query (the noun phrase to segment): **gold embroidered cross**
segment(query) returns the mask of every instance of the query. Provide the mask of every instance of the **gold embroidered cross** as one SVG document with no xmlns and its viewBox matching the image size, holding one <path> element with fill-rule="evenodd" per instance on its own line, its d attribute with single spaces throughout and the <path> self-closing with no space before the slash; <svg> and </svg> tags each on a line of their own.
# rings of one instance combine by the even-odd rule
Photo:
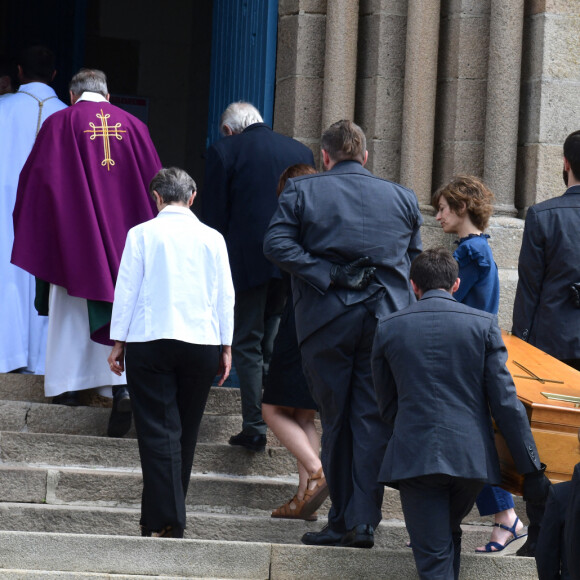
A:
<svg viewBox="0 0 580 580">
<path fill-rule="evenodd" d="M 104 144 L 104 153 L 105 157 L 101 164 L 103 166 L 107 165 L 107 170 L 110 171 L 110 166 L 115 165 L 115 161 L 111 158 L 109 137 L 115 137 L 118 141 L 122 140 L 122 136 L 121 133 L 125 133 L 128 131 L 120 129 L 121 123 L 119 122 L 112 126 L 106 124 L 111 114 L 104 114 L 101 108 L 101 113 L 96 115 L 101 121 L 101 126 L 97 126 L 92 122 L 89 123 L 91 129 L 83 131 L 91 134 L 89 139 L 94 140 L 98 137 L 102 137 Z"/>
</svg>

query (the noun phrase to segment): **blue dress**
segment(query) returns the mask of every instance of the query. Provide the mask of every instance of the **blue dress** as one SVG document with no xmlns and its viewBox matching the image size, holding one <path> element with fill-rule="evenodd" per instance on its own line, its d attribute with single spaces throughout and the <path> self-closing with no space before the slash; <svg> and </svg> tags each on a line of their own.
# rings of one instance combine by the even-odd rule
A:
<svg viewBox="0 0 580 580">
<path fill-rule="evenodd" d="M 485 234 L 471 234 L 457 241 L 458 247 L 453 254 L 459 265 L 460 286 L 454 296 L 457 301 L 477 309 L 485 311 L 496 315 L 499 307 L 499 279 L 498 272 L 488 240 L 489 236 Z M 486 484 L 475 501 L 481 516 L 491 515 L 514 507 L 513 496 L 499 487 Z"/>
<path fill-rule="evenodd" d="M 472 234 L 459 240 L 457 248 L 453 254 L 459 265 L 460 286 L 454 296 L 457 301 L 477 309 L 494 314 L 498 314 L 499 302 L 499 281 L 498 272 L 488 240 L 489 236 L 485 234 Z"/>
</svg>

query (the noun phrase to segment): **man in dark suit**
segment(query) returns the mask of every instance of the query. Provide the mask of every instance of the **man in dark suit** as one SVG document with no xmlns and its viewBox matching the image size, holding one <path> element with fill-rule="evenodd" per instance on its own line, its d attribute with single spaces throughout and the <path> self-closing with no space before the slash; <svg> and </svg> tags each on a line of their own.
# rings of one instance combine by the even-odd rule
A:
<svg viewBox="0 0 580 580">
<path fill-rule="evenodd" d="M 507 354 L 495 316 L 459 303 L 451 296 L 459 288 L 458 266 L 448 249 L 425 250 L 411 265 L 411 283 L 419 301 L 379 322 L 373 347 L 372 361 L 373 375 L 380 411 L 384 421 L 393 426 L 393 433 L 386 450 L 379 480 L 400 490 L 401 501 L 419 576 L 428 580 L 458 578 L 461 541 L 461 520 L 469 513 L 484 482 L 500 484 L 499 458 L 496 451 L 490 410 L 508 445 L 518 471 L 525 474 L 524 496 L 533 502 L 546 496 L 550 484 L 544 474 L 523 405 L 519 402 L 511 376 L 505 365 Z"/>
<path fill-rule="evenodd" d="M 301 163 L 314 165 L 313 153 L 309 148 L 295 140 L 277 133 L 263 123 L 260 113 L 249 103 L 237 102 L 229 105 L 223 114 L 220 123 L 220 130 L 225 137 L 208 148 L 203 201 L 203 221 L 225 236 L 236 295 L 234 334 L 232 349 L 234 365 L 240 381 L 243 420 L 242 431 L 228 440 L 231 445 L 240 445 L 252 451 L 263 451 L 266 443 L 266 426 L 261 414 L 261 402 L 264 359 L 270 351 L 286 296 L 278 268 L 264 258 L 262 249 L 264 233 L 277 206 L 276 189 L 280 175 L 290 165 Z"/>
<path fill-rule="evenodd" d="M 568 135 L 563 148 L 564 160 L 563 177 L 568 190 L 561 196 L 547 200 L 529 208 L 527 213 L 518 267 L 519 276 L 513 314 L 513 334 L 580 371 L 580 132 L 579 130 Z"/>
<path fill-rule="evenodd" d="M 580 130 L 570 134 L 563 144 L 563 177 L 567 189 L 564 195 L 544 201 L 528 209 L 518 265 L 518 282 L 513 313 L 513 334 L 580 371 L 580 245 L 578 235 L 580 227 Z M 528 541 L 517 554 L 533 557 L 543 514 L 543 506 L 526 505 L 526 510 L 530 521 Z"/>
<path fill-rule="evenodd" d="M 410 262 L 421 250 L 420 227 L 422 220 L 415 194 L 402 186 L 376 177 L 364 168 L 368 156 L 365 136 L 360 127 L 350 121 L 339 121 L 325 131 L 321 140 L 323 162 L 326 172 L 288 180 L 265 237 L 264 248 L 266 256 L 293 275 L 293 293 L 297 332 L 305 371 L 313 397 L 319 408 L 322 426 L 322 463 L 332 502 L 327 525 L 321 532 L 306 533 L 301 540 L 307 544 L 370 547 L 374 544 L 374 530 L 381 519 L 381 508 L 384 489 L 377 482 L 378 471 L 389 433 L 379 416 L 372 383 L 370 353 L 377 317 L 409 305 L 414 299 L 408 280 Z"/>
</svg>

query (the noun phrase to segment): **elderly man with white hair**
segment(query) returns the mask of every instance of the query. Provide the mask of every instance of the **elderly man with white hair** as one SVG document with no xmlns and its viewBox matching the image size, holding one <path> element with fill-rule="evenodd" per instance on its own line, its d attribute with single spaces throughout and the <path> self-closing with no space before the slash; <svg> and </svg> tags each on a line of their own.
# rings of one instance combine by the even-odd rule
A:
<svg viewBox="0 0 580 580">
<path fill-rule="evenodd" d="M 273 313 L 279 315 L 282 311 L 285 295 L 279 270 L 264 257 L 262 248 L 265 231 L 277 206 L 276 188 L 280 175 L 288 166 L 300 163 L 314 165 L 313 153 L 309 148 L 295 140 L 277 133 L 264 123 L 258 110 L 249 103 L 236 101 L 227 107 L 220 120 L 220 130 L 225 137 L 208 148 L 202 213 L 205 223 L 221 232 L 226 239 L 236 296 L 234 335 L 232 347 L 234 365 L 240 380 L 243 422 L 241 433 L 230 438 L 230 444 L 242 446 L 252 451 L 264 451 L 266 442 L 266 426 L 261 414 L 261 397 L 265 345 L 265 319 Z"/>
</svg>

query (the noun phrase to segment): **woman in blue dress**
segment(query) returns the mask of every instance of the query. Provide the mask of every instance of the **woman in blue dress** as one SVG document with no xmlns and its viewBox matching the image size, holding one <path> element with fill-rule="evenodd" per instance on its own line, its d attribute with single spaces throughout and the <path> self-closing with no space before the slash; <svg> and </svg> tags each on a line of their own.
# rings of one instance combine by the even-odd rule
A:
<svg viewBox="0 0 580 580">
<path fill-rule="evenodd" d="M 488 240 L 489 236 L 483 233 L 493 212 L 493 194 L 481 180 L 471 176 L 458 176 L 449 183 L 436 191 L 431 202 L 437 213 L 436 217 L 445 233 L 456 234 L 459 238 L 454 255 L 459 264 L 460 287 L 454 295 L 455 299 L 469 306 L 497 315 L 499 304 L 499 281 L 498 272 Z M 523 524 L 516 515 L 512 495 L 498 486 L 486 485 L 476 500 L 479 512 L 482 516 L 495 514 L 495 521 L 490 540 L 485 546 L 475 549 L 481 553 L 492 553 L 502 551 L 510 545 L 509 553 L 514 552 L 525 542 L 526 535 Z"/>
</svg>

